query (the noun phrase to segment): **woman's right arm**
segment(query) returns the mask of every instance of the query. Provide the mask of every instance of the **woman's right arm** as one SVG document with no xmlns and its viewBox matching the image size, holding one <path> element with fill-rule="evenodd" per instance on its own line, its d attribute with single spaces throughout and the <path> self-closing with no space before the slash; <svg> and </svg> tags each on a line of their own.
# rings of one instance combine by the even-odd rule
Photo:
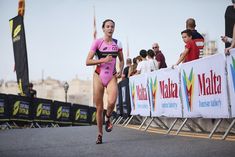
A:
<svg viewBox="0 0 235 157">
<path fill-rule="evenodd" d="M 94 55 L 95 55 L 94 52 L 92 52 L 90 51 L 87 57 L 86 61 L 86 65 L 88 66 L 95 65 L 103 63 L 106 63 L 112 61 L 112 56 L 110 55 L 108 55 L 104 58 L 102 58 L 98 60 L 93 59 Z"/>
</svg>

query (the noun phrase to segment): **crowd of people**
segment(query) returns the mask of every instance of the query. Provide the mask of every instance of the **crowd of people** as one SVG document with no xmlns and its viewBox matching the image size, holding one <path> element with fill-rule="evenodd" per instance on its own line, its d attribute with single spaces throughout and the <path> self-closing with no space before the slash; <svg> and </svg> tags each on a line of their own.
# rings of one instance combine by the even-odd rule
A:
<svg viewBox="0 0 235 157">
<path fill-rule="evenodd" d="M 138 56 L 134 57 L 132 62 L 130 58 L 127 58 L 126 63 L 126 67 L 125 67 L 122 75 L 122 79 L 124 79 L 134 75 L 149 72 L 163 68 L 167 68 L 166 60 L 164 55 L 161 51 L 158 43 L 153 43 L 151 49 L 147 50 L 141 49 Z M 196 21 L 192 18 L 190 18 L 186 20 L 186 29 L 181 32 L 181 34 L 182 38 L 185 43 L 185 48 L 183 52 L 181 53 L 179 58 L 176 64 L 172 65 L 172 69 L 173 68 L 181 63 L 183 63 L 198 59 L 202 53 L 203 52 L 204 42 L 204 37 L 195 29 L 196 25 Z M 133 65 L 132 63 L 133 60 Z"/>
</svg>

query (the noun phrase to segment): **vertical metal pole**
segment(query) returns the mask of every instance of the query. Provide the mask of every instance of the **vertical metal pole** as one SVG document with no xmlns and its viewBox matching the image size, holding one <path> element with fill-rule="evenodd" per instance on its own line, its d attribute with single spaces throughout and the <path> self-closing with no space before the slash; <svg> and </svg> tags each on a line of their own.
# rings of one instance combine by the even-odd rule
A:
<svg viewBox="0 0 235 157">
<path fill-rule="evenodd" d="M 67 102 L 67 91 L 65 91 L 65 102 Z"/>
</svg>

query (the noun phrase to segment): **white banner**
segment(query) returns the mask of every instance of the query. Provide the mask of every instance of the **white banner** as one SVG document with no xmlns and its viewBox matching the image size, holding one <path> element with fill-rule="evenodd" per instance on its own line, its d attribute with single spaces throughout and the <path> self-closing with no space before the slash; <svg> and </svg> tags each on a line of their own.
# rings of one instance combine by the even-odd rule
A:
<svg viewBox="0 0 235 157">
<path fill-rule="evenodd" d="M 229 56 L 226 57 L 227 63 L 228 79 L 228 83 L 229 93 L 230 101 L 231 105 L 232 117 L 235 117 L 235 49 L 232 49 L 232 50 Z"/>
<path fill-rule="evenodd" d="M 211 56 L 190 62 L 182 64 L 181 67 L 181 85 L 183 105 L 183 113 L 184 117 L 192 117 L 215 118 L 229 118 L 228 100 L 227 93 L 226 82 L 225 65 L 224 54 L 217 54 L 212 56 Z"/>
<path fill-rule="evenodd" d="M 155 117 L 163 116 L 170 117 L 182 117 L 182 107 L 179 94 L 180 87 L 179 82 L 179 73 L 178 69 L 174 69 L 174 70 L 170 68 L 167 69 L 163 68 L 165 69 L 158 70 L 149 74 L 148 77 L 149 86 L 150 90 L 150 95 L 149 93 L 150 99 L 151 111 L 152 116 Z"/>
<path fill-rule="evenodd" d="M 147 74 L 143 74 L 139 75 L 136 75 L 129 78 L 130 99 L 131 101 L 131 115 L 137 115 L 146 116 L 150 116 L 150 108 L 148 92 Z"/>
</svg>

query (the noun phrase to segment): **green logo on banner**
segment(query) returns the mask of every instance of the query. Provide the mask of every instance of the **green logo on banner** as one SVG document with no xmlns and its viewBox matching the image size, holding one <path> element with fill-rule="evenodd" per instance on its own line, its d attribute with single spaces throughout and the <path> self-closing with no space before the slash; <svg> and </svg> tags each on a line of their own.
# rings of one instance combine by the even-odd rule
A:
<svg viewBox="0 0 235 157">
<path fill-rule="evenodd" d="M 13 115 L 16 115 L 18 113 L 20 106 L 20 101 L 16 101 L 13 108 Z"/>
<path fill-rule="evenodd" d="M 37 108 L 36 118 L 37 117 L 39 117 L 41 115 L 42 111 L 42 103 L 40 103 Z"/>
<path fill-rule="evenodd" d="M 75 120 L 78 120 L 79 119 L 81 114 L 80 113 L 80 109 L 78 109 L 75 116 Z"/>
<path fill-rule="evenodd" d="M 96 120 L 96 112 L 94 112 L 92 116 L 92 122 L 95 122 Z"/>
<path fill-rule="evenodd" d="M 59 119 L 61 117 L 62 113 L 62 106 L 58 108 L 57 113 L 57 119 Z"/>
</svg>

